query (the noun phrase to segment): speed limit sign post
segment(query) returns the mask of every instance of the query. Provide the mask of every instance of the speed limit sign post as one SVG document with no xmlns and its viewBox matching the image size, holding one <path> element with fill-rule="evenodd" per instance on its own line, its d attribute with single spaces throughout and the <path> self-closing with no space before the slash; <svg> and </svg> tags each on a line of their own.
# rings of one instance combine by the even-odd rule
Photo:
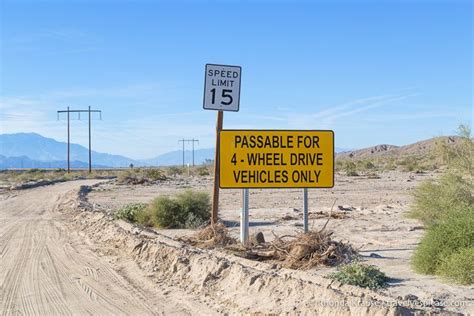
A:
<svg viewBox="0 0 474 316">
<path fill-rule="evenodd" d="M 212 213 L 211 222 L 216 223 L 218 219 L 219 189 L 219 152 L 220 148 L 219 139 L 219 134 L 223 126 L 223 111 L 239 111 L 240 99 L 241 73 L 241 67 L 237 66 L 210 64 L 206 64 L 205 69 L 205 80 L 204 89 L 203 108 L 206 110 L 217 110 L 216 139 L 214 167 L 214 185 L 212 205 Z"/>
</svg>

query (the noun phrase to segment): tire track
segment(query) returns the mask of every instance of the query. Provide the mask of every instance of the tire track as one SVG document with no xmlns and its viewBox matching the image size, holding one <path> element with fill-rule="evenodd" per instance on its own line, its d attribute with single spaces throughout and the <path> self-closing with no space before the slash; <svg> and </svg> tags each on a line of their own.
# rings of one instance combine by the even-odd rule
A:
<svg viewBox="0 0 474 316">
<path fill-rule="evenodd" d="M 92 185 L 94 180 L 85 180 L 26 190 L 11 198 L 0 200 L 0 256 L 2 264 L 0 271 L 0 315 L 23 314 L 34 315 L 106 314 L 149 315 L 167 311 L 183 311 L 183 307 L 176 308 L 157 292 L 141 290 L 137 285 L 142 281 L 132 281 L 117 273 L 114 267 L 90 250 L 79 236 L 70 232 L 67 225 L 68 218 L 63 211 L 62 204 L 71 202 L 71 197 L 76 196 L 79 185 Z"/>
</svg>

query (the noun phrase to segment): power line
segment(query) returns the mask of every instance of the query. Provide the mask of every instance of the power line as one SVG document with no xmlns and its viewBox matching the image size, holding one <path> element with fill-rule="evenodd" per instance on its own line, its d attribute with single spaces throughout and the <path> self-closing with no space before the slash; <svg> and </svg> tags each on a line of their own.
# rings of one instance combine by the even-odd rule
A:
<svg viewBox="0 0 474 316">
<path fill-rule="evenodd" d="M 67 113 L 67 141 L 68 139 L 67 146 L 67 171 L 69 174 L 70 170 L 70 113 L 78 113 L 78 118 L 80 121 L 80 113 L 88 113 L 89 140 L 89 172 L 90 174 L 92 170 L 91 147 L 91 113 L 98 113 L 100 114 L 100 118 L 102 121 L 102 114 L 101 110 L 91 110 L 91 109 L 90 105 L 87 110 L 70 110 L 69 106 L 68 105 L 67 110 L 58 110 L 57 113 L 57 118 L 59 121 L 59 117 L 60 113 Z"/>
<path fill-rule="evenodd" d="M 178 143 L 182 142 L 183 143 L 182 152 L 183 150 L 182 158 L 182 162 L 183 168 L 185 165 L 185 142 L 191 142 L 192 144 L 192 164 L 193 168 L 195 166 L 194 153 L 194 145 L 196 142 L 199 143 L 199 140 L 197 139 L 186 139 L 182 138 L 184 139 L 178 140 Z"/>
</svg>

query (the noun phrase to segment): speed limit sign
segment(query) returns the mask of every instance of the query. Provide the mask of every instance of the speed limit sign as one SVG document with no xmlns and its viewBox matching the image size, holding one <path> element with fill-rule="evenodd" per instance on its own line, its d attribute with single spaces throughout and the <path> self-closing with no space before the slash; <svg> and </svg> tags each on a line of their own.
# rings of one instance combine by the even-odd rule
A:
<svg viewBox="0 0 474 316">
<path fill-rule="evenodd" d="M 203 108 L 208 110 L 231 111 L 239 111 L 240 97 L 241 73 L 241 67 L 239 66 L 220 65 L 212 64 L 206 64 L 205 71 L 204 101 Z"/>
</svg>

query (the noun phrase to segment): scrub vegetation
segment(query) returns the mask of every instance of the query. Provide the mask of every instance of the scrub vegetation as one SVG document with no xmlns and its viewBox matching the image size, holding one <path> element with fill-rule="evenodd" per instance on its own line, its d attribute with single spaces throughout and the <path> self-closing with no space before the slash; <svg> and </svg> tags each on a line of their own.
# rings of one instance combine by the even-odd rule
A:
<svg viewBox="0 0 474 316">
<path fill-rule="evenodd" d="M 92 174 L 85 170 L 74 170 L 69 173 L 64 169 L 60 168 L 51 170 L 47 169 L 39 169 L 35 168 L 33 169 L 18 171 L 8 170 L 0 171 L 0 184 L 8 186 L 16 186 L 31 182 L 46 181 L 53 181 L 57 182 L 81 179 L 104 178 L 104 179 L 113 177 L 117 175 L 107 170 L 93 170 Z"/>
<path fill-rule="evenodd" d="M 136 203 L 131 203 L 118 210 L 115 216 L 116 219 L 123 219 L 149 227 L 166 228 L 172 229 L 175 228 L 188 228 L 193 229 L 203 225 L 210 217 L 210 198 L 208 194 L 204 192 L 198 192 L 190 190 L 186 190 L 173 197 L 162 196 L 155 199 L 150 204 Z"/>
<path fill-rule="evenodd" d="M 474 254 L 474 177 L 473 170 L 474 144 L 470 137 L 470 129 L 462 124 L 459 129 L 459 133 L 462 140 L 458 147 L 438 146 L 439 153 L 446 165 L 446 170 L 438 180 L 428 180 L 416 188 L 414 192 L 414 202 L 409 216 L 420 220 L 427 226 L 427 232 L 415 252 L 412 263 L 416 271 L 420 273 L 438 275 L 453 282 L 461 284 L 472 284 L 474 272 L 473 258 Z"/>
<path fill-rule="evenodd" d="M 117 219 L 123 219 L 132 222 L 136 222 L 137 220 L 137 216 L 139 213 L 144 211 L 144 210 L 147 206 L 147 204 L 143 203 L 130 203 L 121 208 L 114 214 L 114 218 Z"/>
<path fill-rule="evenodd" d="M 138 168 L 134 169 L 131 169 L 118 172 L 117 181 L 120 184 L 142 184 L 151 183 L 159 181 L 166 181 L 167 177 L 162 169 L 154 168 Z"/>
<path fill-rule="evenodd" d="M 349 176 L 370 175 L 379 172 L 393 171 L 412 172 L 420 172 L 436 170 L 440 168 L 442 164 L 435 162 L 435 155 L 431 155 L 427 156 L 409 155 L 360 158 L 354 159 L 346 158 L 336 159 L 336 171 L 342 172 Z"/>
<path fill-rule="evenodd" d="M 196 176 L 203 177 L 213 175 L 213 169 L 212 165 L 200 165 L 202 166 L 190 167 L 190 168 L 178 166 L 160 167 L 134 168 L 122 169 L 93 169 L 92 174 L 85 170 L 72 170 L 69 174 L 64 168 L 52 169 L 42 169 L 36 168 L 24 170 L 0 170 L 0 185 L 7 188 L 19 186 L 28 183 L 43 181 L 58 182 L 83 179 L 112 179 L 116 178 L 118 184 L 136 185 L 141 184 L 150 184 L 165 181 L 173 177 L 182 176 Z"/>
<path fill-rule="evenodd" d="M 341 266 L 338 271 L 329 275 L 330 278 L 338 281 L 344 284 L 347 284 L 371 289 L 375 290 L 387 287 L 388 285 L 388 277 L 376 267 L 371 265 L 366 265 L 356 261 L 356 262 Z"/>
</svg>

